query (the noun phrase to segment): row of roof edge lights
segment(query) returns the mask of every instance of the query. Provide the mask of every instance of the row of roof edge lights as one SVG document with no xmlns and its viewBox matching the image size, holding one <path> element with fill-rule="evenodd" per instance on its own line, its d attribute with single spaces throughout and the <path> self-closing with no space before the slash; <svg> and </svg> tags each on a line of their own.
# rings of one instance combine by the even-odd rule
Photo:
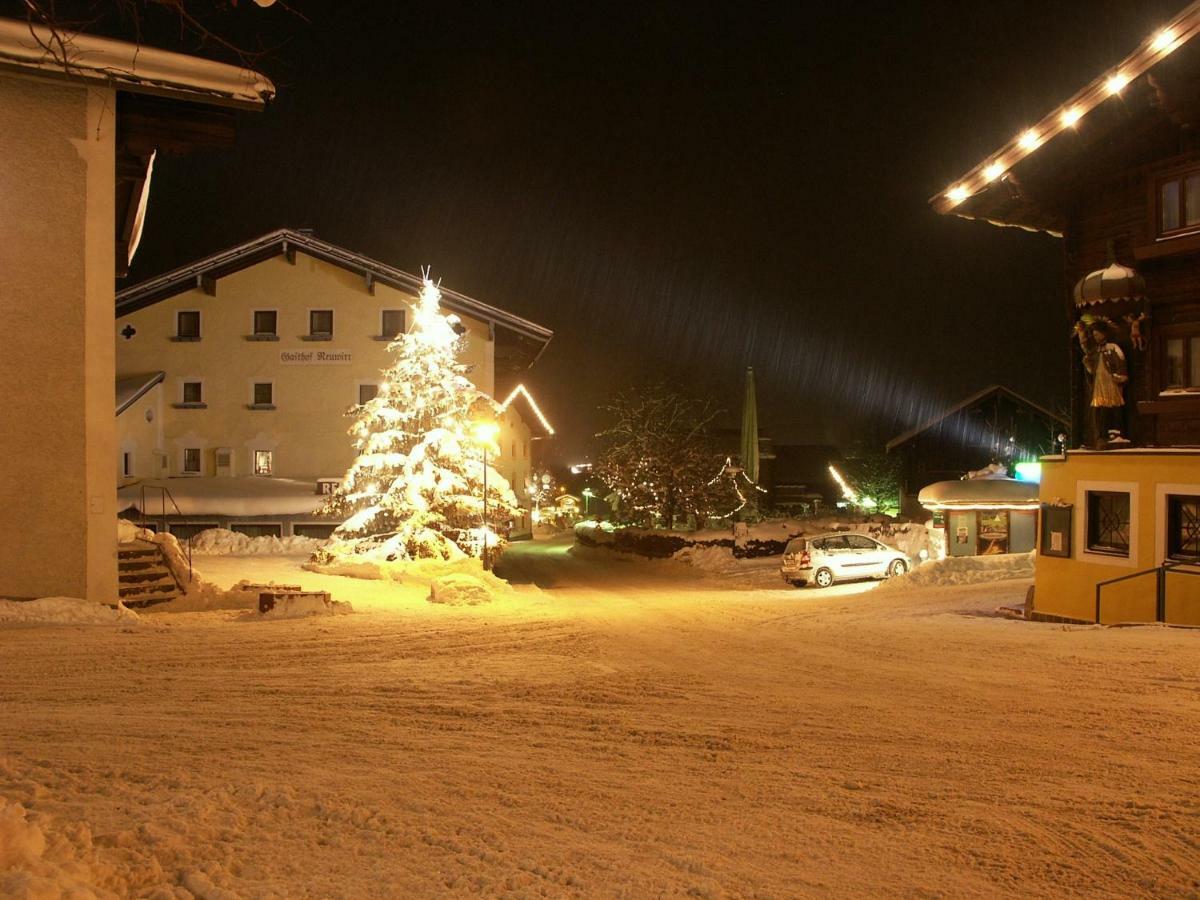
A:
<svg viewBox="0 0 1200 900">
<path fill-rule="evenodd" d="M 942 213 L 948 212 L 1005 175 L 1012 168 L 1054 137 L 1069 129 L 1074 129 L 1085 115 L 1109 98 L 1119 95 L 1133 81 L 1200 32 L 1200 0 L 1196 0 L 1114 68 L 1087 85 L 1059 108 L 1003 146 L 930 201 Z"/>
</svg>

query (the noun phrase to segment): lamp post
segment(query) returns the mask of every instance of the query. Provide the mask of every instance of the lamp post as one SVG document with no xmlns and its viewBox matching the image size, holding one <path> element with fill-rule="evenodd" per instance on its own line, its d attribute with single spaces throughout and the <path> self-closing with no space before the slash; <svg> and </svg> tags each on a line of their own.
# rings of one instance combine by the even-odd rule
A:
<svg viewBox="0 0 1200 900">
<path fill-rule="evenodd" d="M 490 568 L 489 561 L 488 542 L 488 448 L 493 443 L 500 427 L 493 421 L 485 420 L 479 420 L 474 425 L 473 431 L 475 440 L 482 448 L 483 482 L 482 511 L 482 550 L 481 555 L 483 569 L 487 572 Z"/>
<path fill-rule="evenodd" d="M 585 511 L 584 509 L 585 516 L 589 514 L 590 506 L 590 501 L 595 495 L 591 488 L 587 487 L 582 490 L 581 495 L 583 496 L 585 504 Z"/>
</svg>

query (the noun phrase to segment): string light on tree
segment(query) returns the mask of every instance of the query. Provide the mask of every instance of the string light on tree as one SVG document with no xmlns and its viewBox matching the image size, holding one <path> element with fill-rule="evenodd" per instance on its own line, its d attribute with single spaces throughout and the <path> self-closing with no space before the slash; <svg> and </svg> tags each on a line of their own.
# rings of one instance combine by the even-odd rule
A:
<svg viewBox="0 0 1200 900">
<path fill-rule="evenodd" d="M 521 512 L 508 482 L 484 462 L 484 448 L 473 438 L 472 425 L 486 413 L 494 420 L 499 408 L 466 378 L 467 367 L 457 359 L 462 342 L 450 319 L 439 309 L 440 291 L 425 272 L 421 294 L 413 310 L 413 326 L 388 346 L 395 359 L 384 374 L 377 396 L 355 410 L 355 420 L 350 430 L 358 455 L 325 510 L 344 519 L 327 546 L 315 555 L 317 564 L 368 558 L 379 561 L 481 557 L 485 545 L 495 551 L 510 521 Z"/>
</svg>

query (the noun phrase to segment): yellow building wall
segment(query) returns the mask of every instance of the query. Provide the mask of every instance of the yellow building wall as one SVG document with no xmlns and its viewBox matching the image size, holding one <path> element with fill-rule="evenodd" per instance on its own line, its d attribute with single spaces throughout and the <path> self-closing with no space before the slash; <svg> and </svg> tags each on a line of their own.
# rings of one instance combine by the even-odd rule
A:
<svg viewBox="0 0 1200 900">
<path fill-rule="evenodd" d="M 1040 498 L 1043 503 L 1072 503 L 1071 558 L 1048 557 L 1039 551 L 1036 560 L 1034 608 L 1037 612 L 1093 622 L 1096 617 L 1096 584 L 1156 567 L 1166 559 L 1166 497 L 1171 494 L 1200 495 L 1200 451 L 1146 451 L 1070 452 L 1065 459 L 1055 457 L 1043 458 Z M 1130 492 L 1130 551 L 1127 558 L 1090 553 L 1086 547 L 1086 492 L 1090 490 L 1113 490 Z M 1154 621 L 1156 612 L 1155 575 L 1145 575 L 1103 588 L 1101 618 L 1104 623 Z M 1200 625 L 1200 577 L 1176 573 L 1167 575 L 1167 622 Z"/>
<path fill-rule="evenodd" d="M 217 448 L 232 450 L 233 476 L 252 476 L 254 450 L 272 450 L 273 476 L 304 479 L 342 476 L 354 459 L 348 411 L 357 403 L 359 384 L 378 383 L 391 360 L 387 342 L 374 339 L 380 334 L 382 309 L 404 309 L 410 325 L 415 297 L 377 282 L 372 296 L 361 276 L 297 251 L 293 265 L 282 254 L 217 280 L 214 297 L 198 287 L 115 320 L 118 378 L 162 371 L 161 446 L 168 456 L 168 471 L 152 475 L 182 476 L 184 447 L 202 448 L 202 476 L 214 476 Z M 496 469 L 511 482 L 520 502 L 526 507 L 530 430 L 511 406 L 502 418 Z M 494 347 L 488 323 L 460 315 L 465 331 L 460 359 L 469 366 L 468 378 L 489 397 L 494 393 Z M 281 353 L 350 351 L 350 364 L 297 365 L 281 362 Z M 332 309 L 335 321 L 332 341 L 302 340 L 309 330 L 309 310 Z M 279 341 L 250 341 L 255 310 L 276 310 Z M 184 310 L 201 311 L 201 340 L 192 342 L 170 340 L 177 332 L 177 312 Z M 146 432 L 130 410 L 120 417 L 120 442 L 136 444 L 140 462 Z M 273 382 L 275 410 L 250 410 L 254 382 Z M 179 409 L 185 380 L 201 380 L 205 409 Z M 121 336 L 128 325 L 136 330 L 132 339 Z M 523 531 L 530 531 L 526 514 Z"/>
<path fill-rule="evenodd" d="M 112 603 L 117 597 L 114 389 L 114 359 L 110 331 L 114 298 L 115 92 L 109 88 L 0 73 L 0 328 L 8 340 L 0 360 L 0 398 L 6 426 L 0 430 L 0 506 L 20 513 L 0 544 L 0 597 L 74 596 Z"/>
<path fill-rule="evenodd" d="M 161 475 L 159 455 L 163 445 L 163 386 L 161 382 L 150 389 L 118 416 L 117 476 L 119 481 L 127 481 L 123 472 L 123 455 L 129 452 L 131 467 L 130 478 L 153 478 Z"/>
</svg>

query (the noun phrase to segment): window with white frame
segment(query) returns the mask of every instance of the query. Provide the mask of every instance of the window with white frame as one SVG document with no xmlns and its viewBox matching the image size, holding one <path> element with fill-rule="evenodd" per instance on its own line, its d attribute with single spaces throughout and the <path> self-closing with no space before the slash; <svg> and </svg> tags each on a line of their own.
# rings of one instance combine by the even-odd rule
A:
<svg viewBox="0 0 1200 900">
<path fill-rule="evenodd" d="M 278 314 L 276 310 L 255 310 L 253 313 L 253 334 L 257 337 L 271 337 L 279 335 L 277 326 Z"/>
<path fill-rule="evenodd" d="M 1086 494 L 1086 547 L 1089 552 L 1115 556 L 1128 556 L 1130 551 L 1130 493 L 1121 491 L 1089 490 Z"/>
<path fill-rule="evenodd" d="M 176 317 L 177 321 L 176 338 L 180 340 L 199 340 L 201 336 L 201 314 L 199 310 L 179 310 Z"/>
<path fill-rule="evenodd" d="M 264 476 L 270 476 L 273 472 L 273 451 L 269 450 L 254 450 L 254 471 L 255 475 Z"/>
<path fill-rule="evenodd" d="M 196 447 L 183 448 L 182 467 L 183 474 L 192 474 L 196 475 L 201 474 L 201 448 Z"/>
<path fill-rule="evenodd" d="M 257 408 L 274 408 L 274 403 L 273 382 L 257 382 L 253 384 L 252 395 L 252 405 Z"/>
<path fill-rule="evenodd" d="M 1200 496 L 1194 495 L 1168 494 L 1166 498 L 1166 550 L 1168 559 L 1191 562 L 1200 561 Z"/>
<path fill-rule="evenodd" d="M 333 333 L 333 310 L 329 309 L 310 310 L 309 336 L 313 338 L 331 338 Z"/>
<path fill-rule="evenodd" d="M 404 332 L 406 324 L 405 309 L 383 309 L 381 313 L 381 322 L 380 337 L 391 340 Z"/>
</svg>

